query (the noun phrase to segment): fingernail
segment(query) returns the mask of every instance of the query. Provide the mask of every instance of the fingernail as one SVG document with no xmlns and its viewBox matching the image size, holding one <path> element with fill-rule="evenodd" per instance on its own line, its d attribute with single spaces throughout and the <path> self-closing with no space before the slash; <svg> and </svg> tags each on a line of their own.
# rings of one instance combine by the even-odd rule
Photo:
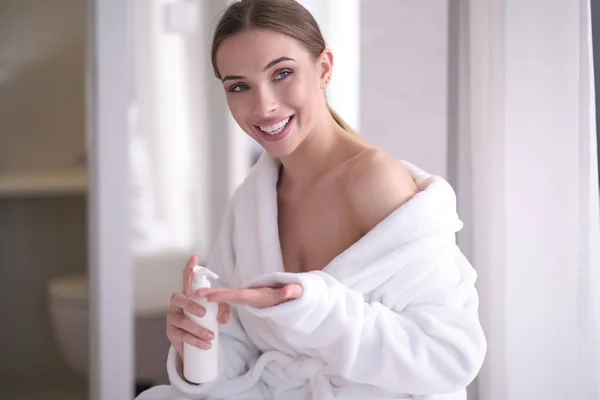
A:
<svg viewBox="0 0 600 400">
<path fill-rule="evenodd" d="M 208 335 L 207 335 L 209 340 L 213 340 L 214 338 L 214 333 L 210 332 L 209 331 Z"/>
</svg>

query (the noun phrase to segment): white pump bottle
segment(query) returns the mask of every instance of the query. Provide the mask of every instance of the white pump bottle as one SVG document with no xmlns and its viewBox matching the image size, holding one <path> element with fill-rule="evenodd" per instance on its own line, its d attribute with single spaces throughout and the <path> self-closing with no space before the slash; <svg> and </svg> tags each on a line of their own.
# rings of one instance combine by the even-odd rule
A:
<svg viewBox="0 0 600 400">
<path fill-rule="evenodd" d="M 215 336 L 211 343 L 212 345 L 210 349 L 204 350 L 186 343 L 184 343 L 184 355 L 183 359 L 184 377 L 189 381 L 198 384 L 207 383 L 214 380 L 218 377 L 219 367 L 219 326 L 217 318 L 218 312 L 218 303 L 214 303 L 208 302 L 206 298 L 193 298 L 194 301 L 206 309 L 206 314 L 202 317 L 192 314 L 186 311 L 185 315 L 197 324 L 213 332 Z M 215 273 L 208 269 L 200 266 L 193 267 L 194 280 L 192 286 L 193 292 L 201 288 L 210 288 L 211 284 L 208 278 L 216 279 L 220 278 Z"/>
</svg>

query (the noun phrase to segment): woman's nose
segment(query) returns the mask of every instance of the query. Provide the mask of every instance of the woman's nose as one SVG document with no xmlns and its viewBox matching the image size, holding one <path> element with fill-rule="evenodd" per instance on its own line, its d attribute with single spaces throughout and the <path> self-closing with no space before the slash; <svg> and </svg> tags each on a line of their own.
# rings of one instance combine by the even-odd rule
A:
<svg viewBox="0 0 600 400">
<path fill-rule="evenodd" d="M 273 114 L 277 110 L 278 106 L 278 102 L 272 90 L 270 90 L 267 88 L 262 88 L 255 91 L 255 95 L 254 104 L 255 114 L 260 117 L 267 117 Z"/>
</svg>

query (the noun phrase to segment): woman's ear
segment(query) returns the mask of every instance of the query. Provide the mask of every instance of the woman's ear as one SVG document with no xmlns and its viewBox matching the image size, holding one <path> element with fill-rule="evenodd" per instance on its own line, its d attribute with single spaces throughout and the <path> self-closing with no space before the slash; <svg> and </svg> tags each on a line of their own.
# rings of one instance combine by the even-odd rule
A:
<svg viewBox="0 0 600 400">
<path fill-rule="evenodd" d="M 323 89 L 327 88 L 331 79 L 332 70 L 333 66 L 333 54 L 331 50 L 326 48 L 321 54 L 317 62 L 317 66 L 319 70 L 320 76 L 319 74 L 320 87 Z"/>
</svg>

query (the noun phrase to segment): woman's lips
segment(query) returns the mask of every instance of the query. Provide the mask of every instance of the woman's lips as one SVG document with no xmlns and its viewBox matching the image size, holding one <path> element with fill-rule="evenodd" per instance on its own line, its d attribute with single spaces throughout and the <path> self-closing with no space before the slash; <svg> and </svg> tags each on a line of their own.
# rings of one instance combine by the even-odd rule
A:
<svg viewBox="0 0 600 400">
<path fill-rule="evenodd" d="M 292 126 L 295 121 L 295 115 L 280 119 L 279 122 L 283 121 L 289 118 L 289 120 L 283 129 L 279 133 L 275 134 L 270 134 L 260 129 L 260 127 L 256 126 L 257 131 L 262 138 L 267 141 L 277 141 L 281 140 L 287 136 L 291 130 Z M 274 125 L 278 123 L 278 121 L 270 124 Z M 278 120 L 273 120 L 276 121 Z"/>
</svg>

